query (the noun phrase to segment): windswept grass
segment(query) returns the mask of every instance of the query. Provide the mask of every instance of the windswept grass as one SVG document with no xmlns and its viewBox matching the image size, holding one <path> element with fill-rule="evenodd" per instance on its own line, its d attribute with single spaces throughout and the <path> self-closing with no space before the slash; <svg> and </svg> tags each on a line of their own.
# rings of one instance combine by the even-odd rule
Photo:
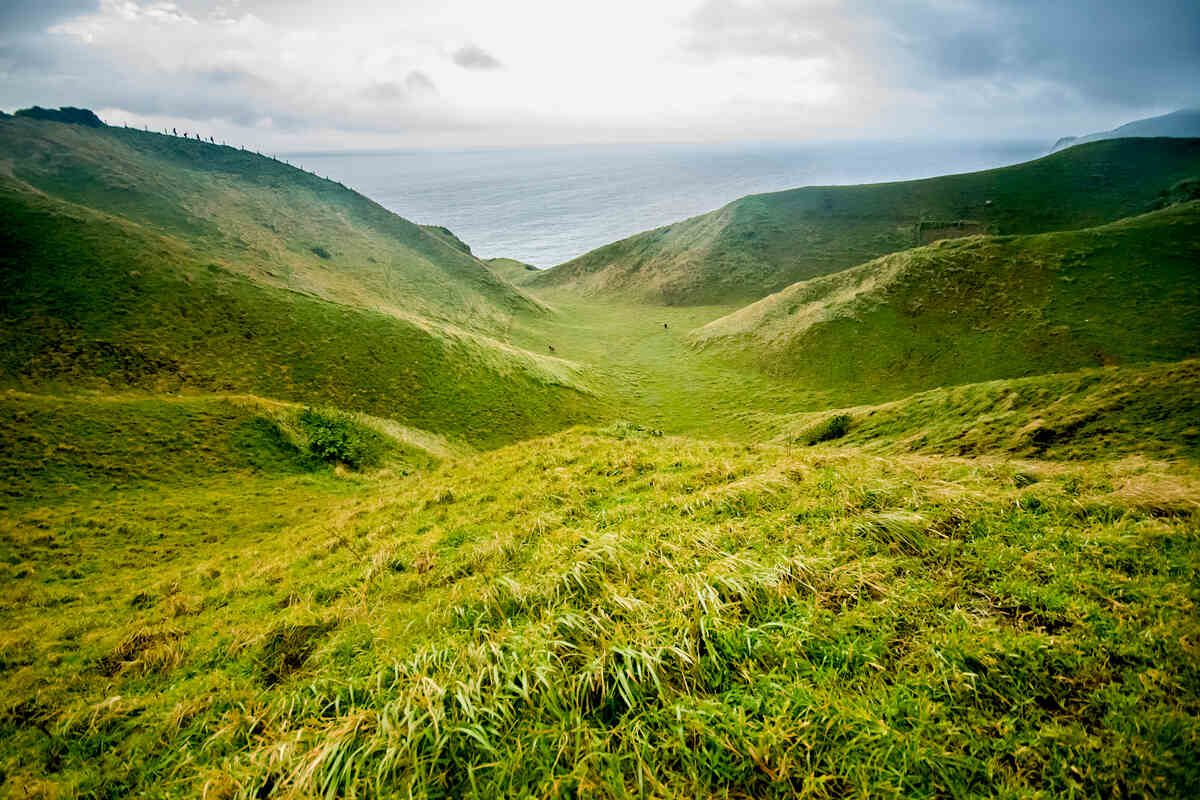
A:
<svg viewBox="0 0 1200 800">
<path fill-rule="evenodd" d="M 248 797 L 266 796 L 801 796 L 1194 795 L 1200 785 L 1197 583 L 1200 476 L 1193 467 L 1137 461 L 1082 465 L 869 455 L 846 449 L 803 450 L 576 431 L 483 454 L 405 478 L 305 478 L 136 490 L 95 506 L 87 494 L 52 508 L 15 509 L 2 522 L 4 584 L 0 727 L 6 785 L 77 796 Z"/>
</svg>

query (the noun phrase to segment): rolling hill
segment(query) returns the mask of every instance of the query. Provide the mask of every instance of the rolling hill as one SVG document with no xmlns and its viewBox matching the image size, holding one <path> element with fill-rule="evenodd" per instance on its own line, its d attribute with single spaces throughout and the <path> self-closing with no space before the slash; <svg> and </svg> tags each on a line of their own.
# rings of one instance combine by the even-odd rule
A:
<svg viewBox="0 0 1200 800">
<path fill-rule="evenodd" d="M 689 305 L 752 301 L 799 281 L 847 269 L 876 257 L 939 239 L 983 233 L 1003 235 L 1037 233 L 1099 225 L 1148 210 L 1160 194 L 1181 181 L 1200 175 L 1200 139 L 1124 139 L 1094 143 L 1007 168 L 914 181 L 856 186 L 811 187 L 742 198 L 716 211 L 621 240 L 539 274 L 526 284 L 528 288 L 562 287 L 586 294 L 622 296 L 651 303 Z"/>
<path fill-rule="evenodd" d="M 1028 236 L 970 236 L 889 255 L 852 269 L 798 283 L 699 328 L 690 335 L 694 344 L 773 373 L 802 377 L 825 386 L 842 388 L 860 398 L 890 399 L 933 387 L 1056 372 L 1109 364 L 1176 360 L 1200 354 L 1200 201 L 1190 201 L 1100 227 Z"/>
<path fill-rule="evenodd" d="M 799 191 L 734 203 L 735 225 L 697 228 L 746 269 L 693 291 L 721 305 L 648 306 L 634 291 L 601 298 L 538 285 L 542 275 L 511 259 L 480 260 L 447 228 L 412 225 L 338 186 L 269 159 L 197 141 L 94 126 L 81 108 L 0 122 L 0 798 L 744 797 L 785 798 L 1197 797 L 1200 793 L 1200 622 L 1196 576 L 1200 558 L 1200 207 L 1194 170 L 1199 142 L 1127 141 L 1089 145 L 1010 171 L 873 187 Z M 771 277 L 747 240 L 784 262 L 796 218 L 825 238 L 819 266 L 900 244 L 847 270 L 808 279 L 740 308 L 729 299 Z M 927 201 L 946 215 L 902 216 Z"/>
<path fill-rule="evenodd" d="M 447 231 L 413 225 L 347 189 L 264 157 L 208 143 L 114 128 L 96 128 L 8 117 L 0 124 L 0 384 L 29 391 L 61 386 L 160 391 L 241 392 L 367 412 L 488 446 L 587 418 L 590 400 L 576 367 L 563 360 L 521 350 L 500 340 L 515 314 L 543 314 L 544 308 L 487 269 Z"/>
</svg>

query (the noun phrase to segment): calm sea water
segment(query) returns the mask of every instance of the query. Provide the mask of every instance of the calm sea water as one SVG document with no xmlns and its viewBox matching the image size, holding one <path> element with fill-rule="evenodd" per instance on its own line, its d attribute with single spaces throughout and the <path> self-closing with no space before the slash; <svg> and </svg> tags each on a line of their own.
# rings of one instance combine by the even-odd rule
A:
<svg viewBox="0 0 1200 800">
<path fill-rule="evenodd" d="M 1048 148 L 1045 142 L 942 143 L 889 143 L 559 146 L 541 148 L 292 153 L 289 160 L 314 172 L 342 182 L 414 222 L 447 226 L 483 258 L 506 256 L 547 268 L 626 236 L 718 208 L 743 195 L 811 185 L 849 184 L 909 179 L 1009 165 L 1043 155 Z"/>
</svg>

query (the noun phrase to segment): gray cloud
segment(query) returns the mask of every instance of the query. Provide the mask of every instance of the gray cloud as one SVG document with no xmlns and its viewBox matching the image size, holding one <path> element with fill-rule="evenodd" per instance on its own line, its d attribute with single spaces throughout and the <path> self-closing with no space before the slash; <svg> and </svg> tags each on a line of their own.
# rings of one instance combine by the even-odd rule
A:
<svg viewBox="0 0 1200 800">
<path fill-rule="evenodd" d="M 471 70 L 491 70 L 500 69 L 503 65 L 496 57 L 474 44 L 469 44 L 460 48 L 452 54 L 452 60 L 460 67 Z"/>
<path fill-rule="evenodd" d="M 436 85 L 428 75 L 418 70 L 414 70 L 409 72 L 405 79 L 405 87 L 411 92 L 415 94 L 426 93 L 436 93 L 437 89 Z"/>
<path fill-rule="evenodd" d="M 690 16 L 685 50 L 699 60 L 762 56 L 796 59 L 823 59 L 848 78 L 878 86 L 936 92 L 946 84 L 973 83 L 1021 96 L 1058 90 L 1080 102 L 1130 108 L 1195 103 L 1200 93 L 1200 5 L 1191 0 L 1149 0 L 1101 2 L 1094 0 L 967 0 L 953 4 L 926 1 L 906 3 L 877 0 L 856 3 L 814 2 L 801 6 L 785 0 L 708 0 Z"/>
<path fill-rule="evenodd" d="M 94 11 L 99 7 L 99 0 L 3 0 L 0 4 L 0 31 L 9 34 L 24 33 L 44 30 L 60 21 Z"/>
</svg>

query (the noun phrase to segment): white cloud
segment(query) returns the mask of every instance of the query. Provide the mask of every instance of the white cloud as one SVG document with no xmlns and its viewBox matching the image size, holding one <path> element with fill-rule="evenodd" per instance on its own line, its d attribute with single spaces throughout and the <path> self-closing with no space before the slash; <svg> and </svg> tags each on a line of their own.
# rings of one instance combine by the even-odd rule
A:
<svg viewBox="0 0 1200 800">
<path fill-rule="evenodd" d="M 1185 3 L 1151 0 L 1157 15 L 1147 23 L 1132 2 L 1106 3 L 1102 12 L 1083 14 L 1084 0 L 1065 0 L 1048 10 L 1028 0 L 926 0 L 900 4 L 883 0 L 611 0 L 603 5 L 524 0 L 503 4 L 476 0 L 346 0 L 342 5 L 310 0 L 100 0 L 57 0 L 9 7 L 0 39 L 0 106 L 64 104 L 109 108 L 144 121 L 176 119 L 236 133 L 267 146 L 367 146 L 671 139 L 838 138 L 932 135 L 1055 135 L 1108 126 L 1143 111 L 1168 110 L 1200 82 L 1195 58 L 1185 58 L 1200 16 Z"/>
</svg>

